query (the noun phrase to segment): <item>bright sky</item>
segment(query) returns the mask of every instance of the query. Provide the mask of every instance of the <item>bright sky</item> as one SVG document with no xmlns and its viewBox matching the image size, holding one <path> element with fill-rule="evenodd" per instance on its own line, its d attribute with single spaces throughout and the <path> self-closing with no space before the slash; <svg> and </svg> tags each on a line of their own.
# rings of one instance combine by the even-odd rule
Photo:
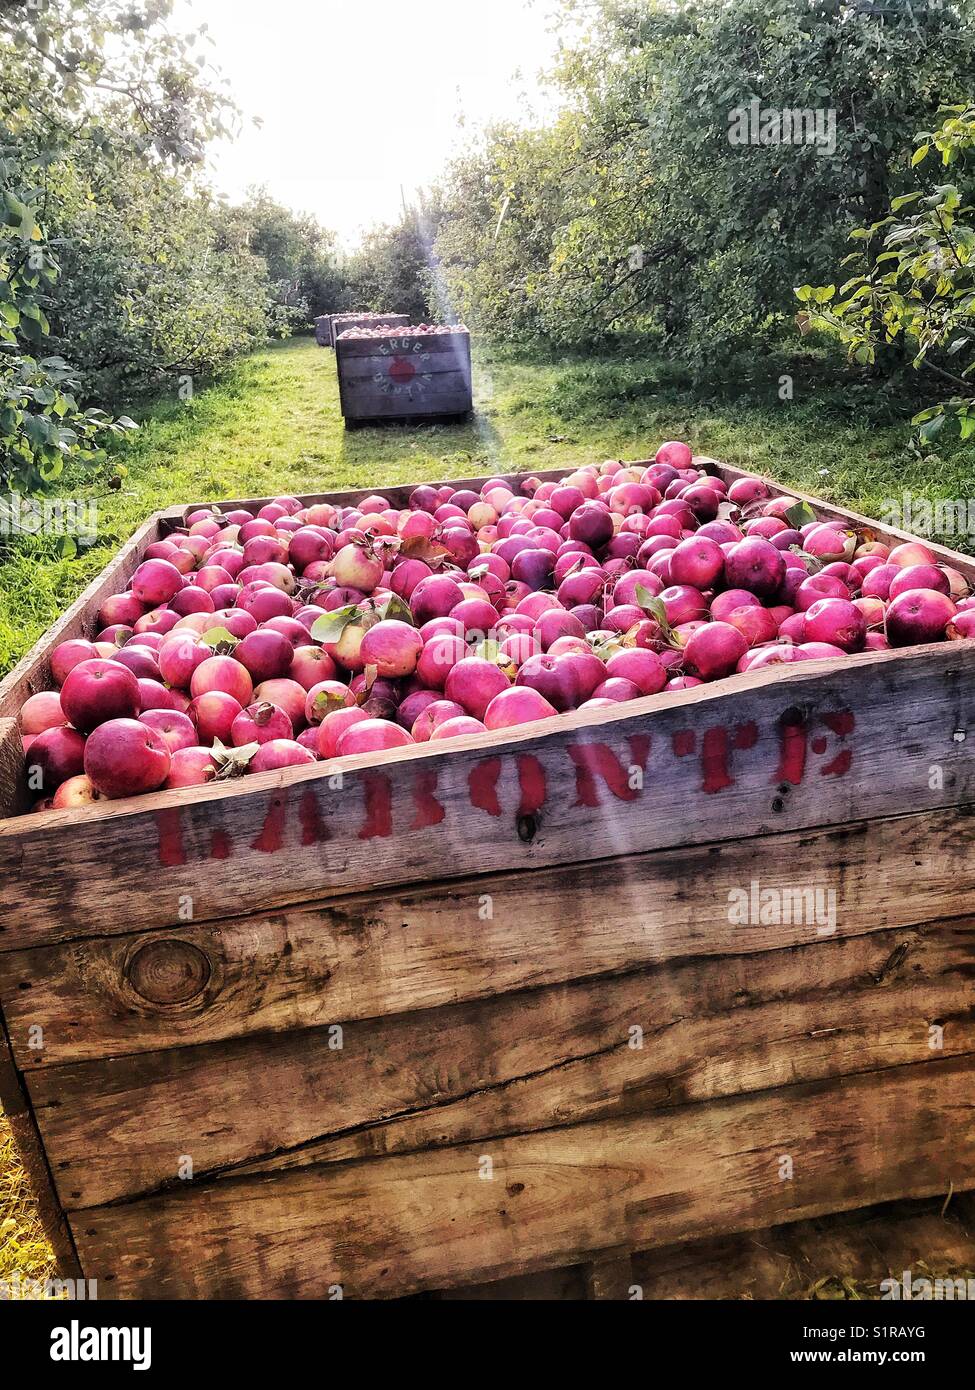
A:
<svg viewBox="0 0 975 1390">
<path fill-rule="evenodd" d="M 234 145 L 215 149 L 212 183 L 235 201 L 253 184 L 266 184 L 273 197 L 296 210 L 314 213 L 323 224 L 337 230 L 345 247 L 354 246 L 363 230 L 377 222 L 395 220 L 401 208 L 401 185 L 408 199 L 416 188 L 429 184 L 474 128 L 489 120 L 524 115 L 526 97 L 536 111 L 545 111 L 550 99 L 536 85 L 537 74 L 553 57 L 558 38 L 550 29 L 551 0 L 306 0 L 179 0 L 177 20 L 182 28 L 207 24 L 216 44 L 213 54 L 243 112 L 263 118 L 261 130 L 249 126 Z"/>
</svg>

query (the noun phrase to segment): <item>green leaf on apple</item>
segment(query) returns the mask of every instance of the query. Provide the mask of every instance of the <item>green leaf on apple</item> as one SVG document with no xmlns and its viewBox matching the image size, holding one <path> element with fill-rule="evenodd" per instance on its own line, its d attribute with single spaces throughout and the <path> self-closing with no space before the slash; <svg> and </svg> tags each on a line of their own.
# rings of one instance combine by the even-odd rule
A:
<svg viewBox="0 0 975 1390">
<path fill-rule="evenodd" d="M 201 639 L 202 643 L 212 648 L 215 653 L 223 655 L 230 655 L 235 650 L 239 640 L 226 627 L 215 627 L 202 634 Z"/>
<path fill-rule="evenodd" d="M 400 596 L 392 593 L 389 598 L 380 604 L 378 610 L 381 620 L 394 619 L 406 622 L 413 626 L 413 615 L 408 603 Z"/>
<path fill-rule="evenodd" d="M 321 645 L 338 643 L 346 628 L 360 616 L 360 609 L 356 604 L 347 606 L 324 613 L 322 617 L 317 619 L 311 628 L 311 637 Z"/>
<path fill-rule="evenodd" d="M 817 520 L 816 514 L 809 504 L 803 501 L 797 501 L 786 513 L 786 518 L 791 528 L 798 531 Z"/>
</svg>

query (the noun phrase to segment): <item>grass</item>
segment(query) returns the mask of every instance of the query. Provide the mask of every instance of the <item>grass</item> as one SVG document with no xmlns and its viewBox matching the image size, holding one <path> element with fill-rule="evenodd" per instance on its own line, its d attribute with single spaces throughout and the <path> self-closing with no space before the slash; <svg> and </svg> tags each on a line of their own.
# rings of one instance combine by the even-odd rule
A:
<svg viewBox="0 0 975 1390">
<path fill-rule="evenodd" d="M 38 541 L 0 560 L 0 675 L 29 648 L 152 510 L 179 502 L 307 491 L 515 470 L 539 470 L 607 457 L 644 458 L 663 437 L 686 437 L 697 449 L 877 517 L 886 499 L 910 490 L 916 497 L 975 497 L 975 449 L 957 447 L 942 459 L 910 453 L 908 419 L 914 404 L 898 386 L 881 391 L 838 377 L 830 363 L 810 353 L 790 360 L 732 361 L 703 385 L 672 364 L 637 357 L 605 361 L 525 359 L 498 352 L 481 354 L 476 367 L 477 415 L 470 425 L 343 430 L 332 353 L 303 338 L 274 347 L 245 361 L 220 384 L 198 392 L 191 401 L 160 400 L 143 413 L 141 431 L 116 455 L 128 471 L 118 492 L 80 477 L 69 478 L 64 491 L 97 500 L 99 543 L 74 561 L 53 558 L 50 542 Z M 788 371 L 795 399 L 780 401 L 780 377 Z"/>
<path fill-rule="evenodd" d="M 343 430 L 333 356 L 308 340 L 295 340 L 259 353 L 189 401 L 159 400 L 140 414 L 141 430 L 114 455 L 126 471 L 120 487 L 76 476 L 65 479 L 65 493 L 95 498 L 98 504 L 98 541 L 75 560 L 55 558 L 50 540 L 39 540 L 0 554 L 0 675 L 13 666 L 114 554 L 122 541 L 156 508 L 193 500 L 213 500 L 567 466 L 608 457 L 646 458 L 664 437 L 685 438 L 701 451 L 875 516 L 905 489 L 918 497 L 975 497 L 975 449 L 959 447 L 922 458 L 908 448 L 913 381 L 880 387 L 848 380 L 813 350 L 783 361 L 764 356 L 716 364 L 704 382 L 657 358 L 538 360 L 500 351 L 481 353 L 476 362 L 476 418 L 466 426 Z M 41 1281 L 52 1274 L 52 1257 L 41 1235 L 29 1191 L 0 1114 L 0 1281 L 16 1271 Z"/>
</svg>

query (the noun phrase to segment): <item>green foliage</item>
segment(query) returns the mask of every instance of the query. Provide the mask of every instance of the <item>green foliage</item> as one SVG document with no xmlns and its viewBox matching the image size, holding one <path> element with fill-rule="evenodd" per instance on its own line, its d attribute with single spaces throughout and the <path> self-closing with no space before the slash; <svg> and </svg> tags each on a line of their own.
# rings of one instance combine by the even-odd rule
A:
<svg viewBox="0 0 975 1390">
<path fill-rule="evenodd" d="M 79 404 L 86 363 L 67 349 L 76 325 L 58 325 L 65 309 L 91 314 L 104 304 L 105 260 L 70 229 L 70 202 L 100 221 L 103 210 L 92 208 L 92 170 L 159 172 L 200 161 L 205 140 L 226 130 L 227 103 L 209 87 L 191 50 L 197 39 L 171 35 L 164 23 L 172 8 L 168 0 L 153 0 L 140 11 L 117 0 L 35 0 L 14 2 L 0 10 L 0 188 L 4 204 L 0 233 L 0 486 L 32 492 L 55 481 L 67 463 L 96 464 L 106 436 L 132 427 L 127 417 L 113 422 L 104 411 Z M 140 287 L 128 263 L 126 293 L 132 297 Z M 91 281 L 85 283 L 91 248 Z M 130 206 L 131 219 L 145 215 Z"/>
<path fill-rule="evenodd" d="M 451 169 L 441 190 L 443 214 L 436 246 L 449 292 L 472 324 L 494 333 L 589 345 L 660 326 L 709 371 L 714 351 L 780 330 L 794 313 L 792 286 L 812 280 L 823 265 L 835 264 L 850 227 L 879 217 L 906 174 L 905 147 L 943 101 L 965 98 L 975 76 L 975 33 L 967 0 L 942 5 L 924 0 L 891 0 L 882 6 L 857 0 L 636 0 L 567 0 L 566 8 L 585 28 L 565 50 L 554 75 L 566 102 L 561 116 L 543 129 L 496 128 Z M 808 112 L 821 123 L 793 127 L 791 144 L 776 138 L 765 112 Z"/>
<path fill-rule="evenodd" d="M 134 427 L 127 417 L 114 421 L 98 408 L 82 409 L 77 402 L 78 382 L 70 366 L 50 348 L 51 328 L 45 308 L 60 271 L 36 216 L 39 190 L 8 186 L 11 176 L 4 160 L 0 159 L 0 492 L 36 493 L 57 480 L 69 460 L 94 465 L 103 457 L 100 446 L 106 435 Z"/>
<path fill-rule="evenodd" d="M 242 206 L 229 210 L 227 220 L 245 246 L 265 263 L 269 283 L 269 309 L 272 331 L 280 337 L 306 328 L 314 317 L 325 312 L 335 312 L 345 304 L 347 278 L 337 264 L 335 236 L 309 215 L 296 213 L 273 200 L 265 189 L 253 189 Z"/>
<path fill-rule="evenodd" d="M 200 176 L 204 152 L 211 139 L 234 134 L 239 118 L 209 63 L 206 28 L 185 35 L 170 28 L 173 0 L 134 6 L 124 0 L 15 0 L 0 7 L 0 403 L 0 485 L 28 491 L 53 483 L 67 463 L 99 464 L 107 437 L 132 425 L 86 403 L 129 401 L 169 378 L 210 377 L 275 334 L 306 328 L 312 314 L 332 305 L 342 292 L 331 235 L 310 219 L 296 216 L 257 190 L 239 210 L 214 198 Z"/>
<path fill-rule="evenodd" d="M 912 165 L 922 186 L 891 200 L 889 215 L 849 234 L 858 248 L 842 261 L 857 271 L 840 286 L 800 286 L 796 291 L 810 325 L 822 327 L 845 344 L 851 360 L 871 365 L 893 345 L 908 347 L 914 368 L 928 370 L 957 388 L 952 399 L 919 412 L 914 421 L 924 441 L 932 441 L 951 420 L 965 441 L 975 435 L 975 235 L 971 157 L 975 139 L 975 106 L 953 106 L 936 130 L 918 136 Z M 947 167 L 953 168 L 953 182 L 938 181 Z"/>
<path fill-rule="evenodd" d="M 406 313 L 412 323 L 430 321 L 441 308 L 438 298 L 439 283 L 432 253 L 431 210 L 422 208 L 405 212 L 399 224 L 378 227 L 369 232 L 345 266 L 346 294 L 350 306 L 378 312 Z"/>
</svg>

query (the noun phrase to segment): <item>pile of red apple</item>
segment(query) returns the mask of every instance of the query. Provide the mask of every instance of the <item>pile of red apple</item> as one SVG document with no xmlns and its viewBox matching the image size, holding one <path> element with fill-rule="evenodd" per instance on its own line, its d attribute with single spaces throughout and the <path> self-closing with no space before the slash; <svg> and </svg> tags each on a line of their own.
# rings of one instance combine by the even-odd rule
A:
<svg viewBox="0 0 975 1390">
<path fill-rule="evenodd" d="M 975 602 L 964 577 L 917 541 L 889 547 L 834 520 L 819 521 L 804 502 L 770 494 L 761 479 L 744 477 L 729 486 L 695 466 L 685 443 L 668 442 L 648 467 L 609 462 L 580 468 L 561 482 L 486 480 L 479 489 L 420 485 L 402 511 L 377 494 L 347 508 L 280 497 L 257 512 L 197 510 L 177 532 L 149 546 L 126 591 L 102 603 L 93 640 L 65 640 L 51 654 L 54 690 L 30 696 L 20 714 L 28 774 L 40 810 L 153 791 L 556 719 L 568 710 L 595 710 L 765 667 L 975 635 Z"/>
<path fill-rule="evenodd" d="M 469 335 L 469 331 L 464 325 L 433 325 L 422 324 L 405 326 L 382 325 L 374 327 L 356 327 L 337 333 L 338 338 L 390 338 L 450 335 Z"/>
</svg>

